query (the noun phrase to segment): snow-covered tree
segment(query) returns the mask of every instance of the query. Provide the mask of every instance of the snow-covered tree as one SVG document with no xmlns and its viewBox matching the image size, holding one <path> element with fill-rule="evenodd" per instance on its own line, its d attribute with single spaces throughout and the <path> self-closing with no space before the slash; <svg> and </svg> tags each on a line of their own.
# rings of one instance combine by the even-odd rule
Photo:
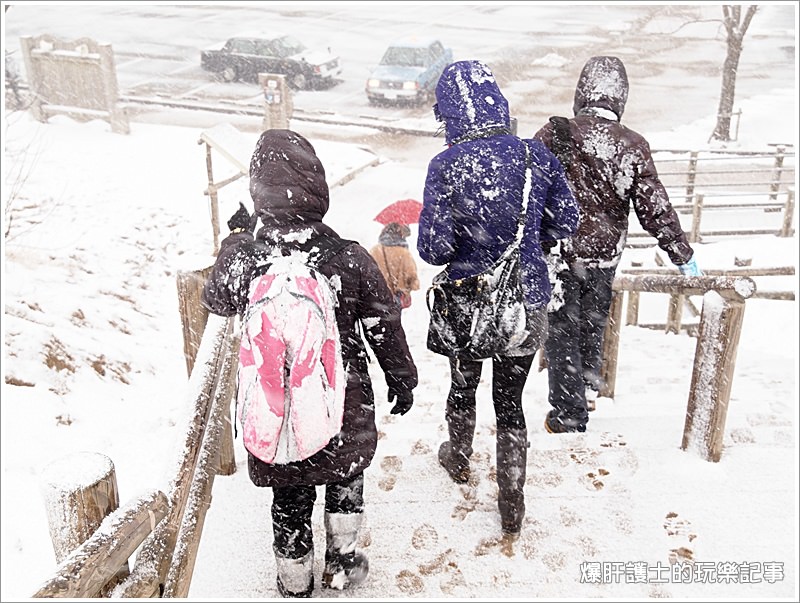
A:
<svg viewBox="0 0 800 603">
<path fill-rule="evenodd" d="M 736 5 L 723 5 L 723 22 L 726 32 L 727 51 L 722 71 L 722 80 L 720 98 L 717 114 L 717 120 L 715 128 L 711 136 L 712 140 L 731 141 L 730 128 L 734 102 L 736 81 L 738 66 L 743 46 L 743 40 L 751 21 L 757 10 L 757 6 L 752 5 L 748 7 L 742 18 L 742 6 Z"/>
</svg>

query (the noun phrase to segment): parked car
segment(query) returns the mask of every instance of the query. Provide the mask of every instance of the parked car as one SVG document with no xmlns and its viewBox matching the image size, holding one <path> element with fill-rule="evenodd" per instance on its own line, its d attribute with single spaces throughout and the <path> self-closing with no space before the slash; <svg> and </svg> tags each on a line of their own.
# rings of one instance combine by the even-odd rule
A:
<svg viewBox="0 0 800 603">
<path fill-rule="evenodd" d="M 332 85 L 334 77 L 341 73 L 341 65 L 339 57 L 326 50 L 309 50 L 300 41 L 289 35 L 275 36 L 247 35 L 232 38 L 224 43 L 201 51 L 201 65 L 203 69 L 220 75 L 222 79 L 228 82 L 238 80 L 258 82 L 258 73 L 275 73 L 287 76 L 287 84 L 296 89 L 304 89 L 326 83 Z"/>
<path fill-rule="evenodd" d="M 451 48 L 445 48 L 439 40 L 428 40 L 406 39 L 397 41 L 388 47 L 379 64 L 371 73 L 366 83 L 366 92 L 369 102 L 375 104 L 386 102 L 403 102 L 422 103 L 431 99 L 440 75 L 444 69 L 453 59 Z"/>
</svg>

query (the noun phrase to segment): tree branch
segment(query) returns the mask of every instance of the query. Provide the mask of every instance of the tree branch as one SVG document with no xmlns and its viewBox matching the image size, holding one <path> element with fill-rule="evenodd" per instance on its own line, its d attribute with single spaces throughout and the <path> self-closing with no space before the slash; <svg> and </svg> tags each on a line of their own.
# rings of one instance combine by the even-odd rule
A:
<svg viewBox="0 0 800 603">
<path fill-rule="evenodd" d="M 759 7 L 755 5 L 750 5 L 748 9 L 741 27 L 741 34 L 743 38 L 749 26 Z"/>
<path fill-rule="evenodd" d="M 672 31 L 666 33 L 663 35 L 672 35 L 677 33 L 685 27 L 689 25 L 700 23 L 716 23 L 723 24 L 723 21 L 719 19 L 695 19 L 683 23 L 676 29 Z"/>
</svg>

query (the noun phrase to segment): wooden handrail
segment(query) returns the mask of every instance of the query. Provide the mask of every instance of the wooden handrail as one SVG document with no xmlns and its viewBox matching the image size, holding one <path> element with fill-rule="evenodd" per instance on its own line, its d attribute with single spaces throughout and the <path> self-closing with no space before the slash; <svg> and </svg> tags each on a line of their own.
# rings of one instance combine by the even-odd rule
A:
<svg viewBox="0 0 800 603">
<path fill-rule="evenodd" d="M 725 298 L 743 301 L 752 296 L 756 289 L 755 283 L 748 277 L 706 276 L 695 277 L 650 275 L 629 276 L 625 274 L 616 276 L 612 288 L 616 290 L 691 295 L 701 295 L 709 291 L 715 291 Z"/>
<path fill-rule="evenodd" d="M 224 359 L 225 342 L 232 330 L 232 320 L 210 314 L 190 380 L 190 393 L 197 396 L 194 402 L 194 413 L 188 426 L 176 474 L 171 482 L 170 503 L 169 513 L 144 543 L 131 573 L 111 594 L 115 597 L 150 597 L 161 593 L 148 591 L 156 586 L 158 592 L 166 580 L 168 570 L 175 550 L 179 528 L 182 521 L 190 491 L 190 487 L 198 462 L 200 447 Z"/>
<path fill-rule="evenodd" d="M 616 276 L 612 288 L 614 293 L 604 339 L 602 374 L 604 385 L 601 396 L 614 397 L 619 338 L 622 321 L 621 316 L 622 291 L 664 293 L 675 296 L 704 295 L 681 449 L 696 451 L 703 459 L 715 462 L 720 459 L 726 418 L 745 303 L 756 291 L 755 283 L 748 277 L 710 276 L 694 277 L 650 275 L 623 275 Z"/>
<path fill-rule="evenodd" d="M 32 598 L 55 597 L 83 598 L 96 596 L 106 583 L 128 559 L 160 520 L 167 514 L 168 502 L 166 497 L 161 491 L 154 491 L 135 499 L 107 516 L 93 535 L 62 561 L 51 578 L 34 594 Z"/>
<path fill-rule="evenodd" d="M 238 363 L 239 337 L 234 337 L 229 327 L 225 340 L 219 345 L 223 363 L 218 378 L 211 410 L 203 437 L 197 465 L 193 477 L 174 552 L 165 583 L 163 596 L 186 598 L 188 594 L 205 518 L 206 513 L 211 501 L 211 491 L 217 467 L 217 453 L 223 436 L 225 415 L 229 410 Z"/>
<path fill-rule="evenodd" d="M 709 276 L 726 276 L 730 277 L 741 276 L 753 277 L 754 276 L 771 276 L 786 275 L 788 276 L 795 275 L 795 266 L 785 266 L 783 267 L 739 267 L 727 269 L 703 269 L 704 275 Z M 621 269 L 618 273 L 634 275 L 675 275 L 679 272 L 677 268 L 661 267 L 643 268 L 629 268 Z"/>
</svg>

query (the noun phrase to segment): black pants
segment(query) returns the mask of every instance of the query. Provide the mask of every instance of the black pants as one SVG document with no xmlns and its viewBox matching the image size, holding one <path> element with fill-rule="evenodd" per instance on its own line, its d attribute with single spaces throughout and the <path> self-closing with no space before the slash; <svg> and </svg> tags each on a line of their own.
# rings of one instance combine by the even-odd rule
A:
<svg viewBox="0 0 800 603">
<path fill-rule="evenodd" d="M 312 517 L 313 506 L 316 499 L 316 486 L 302 485 L 301 486 L 273 487 L 272 515 L 274 539 L 274 547 L 277 553 L 286 558 L 295 559 L 303 557 L 313 548 Z M 330 483 L 325 486 L 325 513 L 342 513 L 347 514 L 364 512 L 363 491 L 364 482 L 363 473 L 359 473 L 351 478 L 342 482 Z"/>
<path fill-rule="evenodd" d="M 589 267 L 578 264 L 559 274 L 564 293 L 564 305 L 554 312 L 549 313 L 549 336 L 545 344 L 549 384 L 549 401 L 558 417 L 578 424 L 584 431 L 588 418 L 585 391 L 588 386 L 598 392 L 602 387 L 601 371 L 603 338 L 612 297 L 612 286 L 616 268 Z"/>
<path fill-rule="evenodd" d="M 526 424 L 522 406 L 522 394 L 532 363 L 533 355 L 509 357 L 496 357 L 492 358 L 493 368 L 492 393 L 498 429 L 510 429 L 525 428 Z M 476 391 L 479 384 L 482 368 L 482 361 L 450 358 L 451 378 L 451 387 L 448 398 L 448 407 L 456 411 L 467 411 L 475 408 L 476 401 Z"/>
</svg>

